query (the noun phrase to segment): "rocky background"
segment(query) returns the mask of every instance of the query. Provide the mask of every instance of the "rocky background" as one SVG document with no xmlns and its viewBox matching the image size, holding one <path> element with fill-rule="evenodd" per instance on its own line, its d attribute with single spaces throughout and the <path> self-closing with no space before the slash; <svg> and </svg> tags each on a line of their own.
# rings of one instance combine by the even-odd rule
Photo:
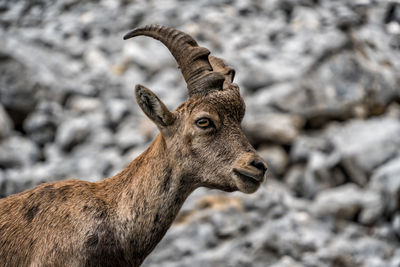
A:
<svg viewBox="0 0 400 267">
<path fill-rule="evenodd" d="M 355 0 L 351 1 L 313 0 L 215 0 L 195 1 L 173 0 L 160 1 L 98 0 L 87 1 L 71 0 L 0 0 L 0 198 L 44 182 L 75 177 L 92 181 L 115 174 L 147 147 L 156 134 L 156 129 L 141 113 L 134 100 L 133 87 L 140 82 L 155 91 L 171 110 L 176 108 L 187 96 L 183 79 L 172 56 L 160 43 L 145 37 L 122 42 L 123 34 L 135 27 L 150 23 L 170 25 L 190 34 L 215 55 L 223 58 L 237 70 L 237 79 L 248 107 L 243 126 L 250 140 L 269 164 L 269 180 L 256 194 L 246 195 L 239 193 L 229 194 L 203 189 L 197 190 L 187 201 L 173 226 L 151 256 L 145 262 L 144 266 L 281 266 L 394 266 L 400 266 L 400 7 L 399 1 Z"/>
</svg>

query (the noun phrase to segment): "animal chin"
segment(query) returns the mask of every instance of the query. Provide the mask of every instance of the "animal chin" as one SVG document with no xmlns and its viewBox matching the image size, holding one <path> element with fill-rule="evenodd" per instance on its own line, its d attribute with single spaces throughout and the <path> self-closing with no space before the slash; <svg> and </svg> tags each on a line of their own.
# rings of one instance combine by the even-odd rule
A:
<svg viewBox="0 0 400 267">
<path fill-rule="evenodd" d="M 245 193 L 252 193 L 256 191 L 260 186 L 262 181 L 257 180 L 254 176 L 251 176 L 244 172 L 241 172 L 237 170 L 234 170 L 234 175 L 237 186 L 239 190 Z"/>
</svg>

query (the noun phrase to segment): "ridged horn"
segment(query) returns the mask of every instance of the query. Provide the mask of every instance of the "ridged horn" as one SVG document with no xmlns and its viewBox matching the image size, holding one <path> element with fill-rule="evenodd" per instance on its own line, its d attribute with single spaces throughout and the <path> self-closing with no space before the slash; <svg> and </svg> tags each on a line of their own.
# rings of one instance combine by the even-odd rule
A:
<svg viewBox="0 0 400 267">
<path fill-rule="evenodd" d="M 224 75 L 218 72 L 213 72 L 212 67 L 208 59 L 210 52 L 208 49 L 198 46 L 197 42 L 189 35 L 173 28 L 159 25 L 148 25 L 134 29 L 124 36 L 124 40 L 141 35 L 151 37 L 162 42 L 169 50 L 174 57 L 180 68 L 186 82 L 190 97 L 197 94 L 205 94 L 211 90 L 222 90 L 225 77 Z"/>
</svg>

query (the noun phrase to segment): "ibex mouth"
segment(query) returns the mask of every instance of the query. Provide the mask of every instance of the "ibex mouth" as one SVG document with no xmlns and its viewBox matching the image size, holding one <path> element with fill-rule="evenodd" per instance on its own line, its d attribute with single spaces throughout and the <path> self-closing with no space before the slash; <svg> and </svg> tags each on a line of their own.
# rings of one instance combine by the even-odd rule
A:
<svg viewBox="0 0 400 267">
<path fill-rule="evenodd" d="M 243 182 L 247 182 L 256 185 L 258 185 L 263 182 L 264 178 L 264 177 L 259 174 L 248 171 L 248 170 L 234 168 L 234 172 Z"/>
</svg>

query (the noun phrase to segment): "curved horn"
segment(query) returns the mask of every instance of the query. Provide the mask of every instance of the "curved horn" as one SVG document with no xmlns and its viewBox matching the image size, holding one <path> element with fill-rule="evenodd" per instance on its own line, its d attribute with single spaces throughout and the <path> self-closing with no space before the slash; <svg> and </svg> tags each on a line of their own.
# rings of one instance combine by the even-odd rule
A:
<svg viewBox="0 0 400 267">
<path fill-rule="evenodd" d="M 160 41 L 166 46 L 174 57 L 180 68 L 186 82 L 189 93 L 189 97 L 196 94 L 204 94 L 211 90 L 222 90 L 223 85 L 225 78 L 223 74 L 217 72 L 213 72 L 208 57 L 210 53 L 208 49 L 198 46 L 197 42 L 189 35 L 175 29 L 166 26 L 154 25 L 148 25 L 143 27 L 137 28 L 131 31 L 124 36 L 124 40 L 141 35 L 151 37 Z"/>
</svg>

